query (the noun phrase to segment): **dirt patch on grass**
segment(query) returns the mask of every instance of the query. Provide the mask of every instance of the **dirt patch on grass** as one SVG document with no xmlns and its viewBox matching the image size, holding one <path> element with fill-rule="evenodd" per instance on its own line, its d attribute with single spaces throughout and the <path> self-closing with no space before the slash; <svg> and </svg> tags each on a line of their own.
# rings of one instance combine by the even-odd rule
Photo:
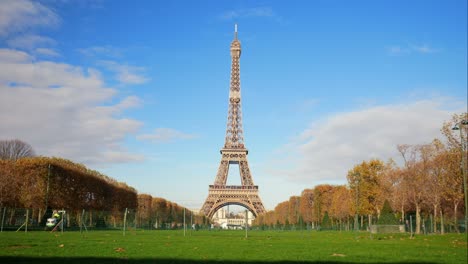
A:
<svg viewBox="0 0 468 264">
<path fill-rule="evenodd" d="M 115 251 L 116 252 L 123 252 L 127 251 L 123 248 L 119 247 L 120 248 L 116 248 Z"/>
<path fill-rule="evenodd" d="M 6 248 L 11 249 L 21 249 L 30 248 L 33 246 L 27 245 L 13 245 L 9 246 Z"/>
</svg>

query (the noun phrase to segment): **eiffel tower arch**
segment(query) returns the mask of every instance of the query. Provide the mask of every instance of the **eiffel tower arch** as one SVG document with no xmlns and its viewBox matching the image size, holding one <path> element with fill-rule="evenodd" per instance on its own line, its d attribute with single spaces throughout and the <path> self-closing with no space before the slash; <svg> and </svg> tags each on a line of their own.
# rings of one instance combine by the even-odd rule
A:
<svg viewBox="0 0 468 264">
<path fill-rule="evenodd" d="M 247 159 L 248 151 L 244 144 L 241 104 L 240 71 L 240 66 L 241 44 L 237 37 L 237 24 L 235 27 L 234 39 L 231 44 L 230 48 L 231 60 L 231 75 L 229 95 L 229 102 L 227 124 L 226 134 L 224 147 L 220 150 L 221 156 L 221 160 L 213 186 L 209 184 L 209 192 L 201 211 L 210 219 L 217 210 L 227 205 L 239 205 L 248 209 L 256 217 L 265 211 L 265 209 L 259 195 L 258 186 L 254 184 Z M 241 185 L 226 185 L 228 176 L 229 168 L 231 164 L 238 164 L 240 173 Z"/>
</svg>

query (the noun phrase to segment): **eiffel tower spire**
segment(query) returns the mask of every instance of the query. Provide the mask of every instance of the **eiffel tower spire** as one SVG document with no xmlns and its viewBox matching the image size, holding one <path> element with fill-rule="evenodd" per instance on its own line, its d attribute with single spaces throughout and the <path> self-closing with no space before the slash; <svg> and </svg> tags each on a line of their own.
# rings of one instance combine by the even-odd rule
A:
<svg viewBox="0 0 468 264">
<path fill-rule="evenodd" d="M 234 39 L 231 44 L 230 48 L 231 60 L 231 74 L 229 94 L 228 118 L 224 148 L 220 151 L 222 156 L 214 184 L 209 186 L 209 194 L 202 208 L 203 213 L 207 216 L 211 218 L 217 210 L 224 206 L 231 204 L 235 204 L 244 206 L 256 216 L 261 213 L 265 212 L 263 204 L 258 194 L 258 186 L 254 185 L 247 159 L 248 151 L 245 147 L 242 124 L 241 99 L 240 76 L 240 67 L 239 63 L 241 52 L 241 45 L 237 35 L 237 25 L 235 25 Z M 241 181 L 241 185 L 226 185 L 230 164 L 238 164 Z"/>
<path fill-rule="evenodd" d="M 231 76 L 230 85 L 229 100 L 228 117 L 225 142 L 224 148 L 229 149 L 229 148 L 240 149 L 244 149 L 244 140 L 242 122 L 241 99 L 240 72 L 240 64 L 239 64 L 241 53 L 241 46 L 240 42 L 237 37 L 237 23 L 235 29 L 234 39 L 231 44 L 230 50 L 231 56 Z"/>
</svg>

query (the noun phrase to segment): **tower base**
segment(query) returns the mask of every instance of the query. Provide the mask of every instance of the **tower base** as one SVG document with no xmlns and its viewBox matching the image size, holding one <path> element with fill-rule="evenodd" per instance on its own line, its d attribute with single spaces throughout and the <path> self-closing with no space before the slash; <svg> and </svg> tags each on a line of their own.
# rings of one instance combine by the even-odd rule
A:
<svg viewBox="0 0 468 264">
<path fill-rule="evenodd" d="M 213 217 L 214 213 L 222 207 L 233 204 L 243 206 L 253 213 L 256 218 L 260 214 L 265 212 L 265 209 L 261 200 L 258 193 L 258 186 L 219 185 L 209 185 L 209 193 L 207 198 L 202 208 L 202 212 L 209 218 Z"/>
</svg>

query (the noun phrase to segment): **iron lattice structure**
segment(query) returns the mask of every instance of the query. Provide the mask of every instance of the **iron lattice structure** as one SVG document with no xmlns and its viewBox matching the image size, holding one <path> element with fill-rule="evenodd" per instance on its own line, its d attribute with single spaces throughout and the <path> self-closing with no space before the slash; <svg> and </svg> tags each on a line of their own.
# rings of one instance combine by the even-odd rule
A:
<svg viewBox="0 0 468 264">
<path fill-rule="evenodd" d="M 244 140 L 242 122 L 241 99 L 240 72 L 240 66 L 241 44 L 237 37 L 237 24 L 235 30 L 235 35 L 230 47 L 231 61 L 231 76 L 229 96 L 229 102 L 227 124 L 225 143 L 221 151 L 221 160 L 214 184 L 209 186 L 209 194 L 202 208 L 202 212 L 208 217 L 211 218 L 217 210 L 226 205 L 233 204 L 244 206 L 256 216 L 261 213 L 265 212 L 265 209 L 258 193 L 258 186 L 254 184 L 249 167 L 247 158 L 248 152 L 244 144 Z M 226 185 L 230 164 L 238 164 L 241 181 L 241 185 Z"/>
</svg>

